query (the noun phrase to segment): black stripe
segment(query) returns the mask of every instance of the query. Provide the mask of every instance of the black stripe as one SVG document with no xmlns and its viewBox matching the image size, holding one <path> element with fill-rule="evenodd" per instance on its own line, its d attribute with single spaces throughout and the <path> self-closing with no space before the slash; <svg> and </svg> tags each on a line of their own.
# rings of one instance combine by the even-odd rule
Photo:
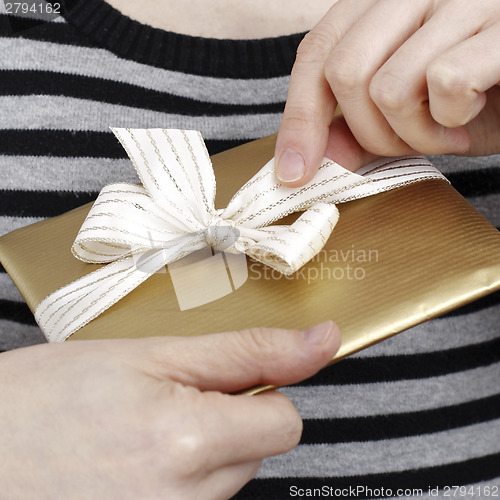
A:
<svg viewBox="0 0 500 500">
<path fill-rule="evenodd" d="M 0 95 L 52 95 L 86 99 L 161 112 L 180 114 L 190 116 L 219 116 L 267 113 L 281 113 L 284 107 L 284 103 L 241 105 L 232 105 L 206 102 L 173 95 L 158 91 L 147 89 L 136 85 L 77 75 L 56 73 L 47 71 L 0 71 Z"/>
<path fill-rule="evenodd" d="M 33 40 L 40 41 L 92 48 L 98 46 L 82 34 L 72 26 L 66 23 L 48 23 L 42 20 L 38 20 L 4 14 L 0 14 L 0 36 L 17 37 Z"/>
<path fill-rule="evenodd" d="M 237 494 L 232 500 L 278 500 L 291 498 L 291 486 L 304 489 L 321 488 L 325 485 L 334 489 L 355 488 L 359 487 L 370 488 L 373 492 L 361 491 L 351 495 L 341 494 L 341 498 L 379 498 L 395 495 L 398 489 L 422 489 L 426 495 L 430 488 L 442 488 L 453 485 L 468 485 L 497 478 L 499 474 L 500 453 L 456 463 L 407 471 L 364 475 L 365 476 L 320 478 L 300 477 L 260 479 L 254 479 Z M 476 496 L 455 496 L 454 498 L 486 498 L 482 489 Z M 383 489 L 387 492 L 388 488 L 392 490 L 392 494 L 373 491 Z M 452 490 L 449 497 L 453 499 L 453 490 Z M 329 498 L 336 498 L 333 494 Z"/>
<path fill-rule="evenodd" d="M 125 151 L 111 132 L 74 131 L 60 130 L 0 130 L 0 154 L 9 155 L 47 156 L 68 157 L 117 158 L 127 158 Z M 211 155 L 242 144 L 251 139 L 231 140 L 209 140 L 204 141 Z"/>
<path fill-rule="evenodd" d="M 90 1 L 81 2 L 79 12 L 65 13 L 66 23 L 47 23 L 41 20 L 31 20 L 16 16 L 0 15 L 0 36 L 18 36 L 33 40 L 87 47 L 106 48 L 120 57 L 160 68 L 205 76 L 252 79 L 285 76 L 289 75 L 293 64 L 297 47 L 305 33 L 260 40 L 235 40 L 207 39 L 182 35 L 152 28 L 123 16 L 102 1 L 97 2 L 101 17 L 94 12 Z M 123 32 L 116 31 L 116 26 L 123 24 Z M 253 52 L 258 52 L 260 57 L 252 57 Z"/>
<path fill-rule="evenodd" d="M 326 419 L 305 419 L 301 444 L 312 444 L 369 441 L 397 438 L 432 433 L 465 426 L 500 418 L 500 394 L 493 396 L 456 405 L 429 410 L 415 412 L 361 417 Z"/>
<path fill-rule="evenodd" d="M 346 358 L 322 370 L 311 378 L 296 385 L 302 386 L 325 385 L 340 385 L 383 382 L 410 379 L 418 379 L 443 375 L 483 366 L 487 366 L 500 361 L 500 338 L 477 344 L 435 352 L 393 356 L 382 356 L 362 358 Z M 454 332 L 449 332 L 451 336 Z"/>
<path fill-rule="evenodd" d="M 118 11 L 102 0 L 64 0 L 69 9 L 65 18 L 101 46 L 116 53 L 118 56 L 155 66 L 199 75 L 234 78 L 265 78 L 288 75 L 293 64 L 297 47 L 305 33 L 286 36 L 255 40 L 233 40 L 195 37 L 178 34 L 150 27 L 125 17 Z M 275 57 L 278 53 L 283 57 Z"/>
<path fill-rule="evenodd" d="M 122 147 L 111 132 L 70 131 L 66 130 L 0 130 L 0 154 L 9 155 L 52 156 L 62 157 L 127 158 L 126 153 Z"/>
<path fill-rule="evenodd" d="M 36 323 L 33 315 L 26 303 L 0 299 L 0 319 L 9 320 L 19 323 L 29 325 L 36 325 Z"/>
<path fill-rule="evenodd" d="M 500 290 L 499 290 L 468 304 L 446 314 L 441 316 L 441 318 L 453 317 L 465 315 L 470 314 L 492 307 L 496 307 L 500 306 Z"/>
<path fill-rule="evenodd" d="M 484 195 L 500 193 L 500 168 L 493 168 L 479 168 L 472 171 L 451 173 L 446 175 L 452 184 L 454 188 L 458 191 L 465 197 L 484 196 Z"/>
<path fill-rule="evenodd" d="M 6 271 L 2 264 L 1 263 L 0 261 L 0 273 L 6 273 Z"/>
<path fill-rule="evenodd" d="M 213 155 L 244 144 L 252 140 L 253 139 L 235 139 L 229 140 L 231 139 L 223 140 L 205 140 L 206 147 L 210 154 Z"/>
<path fill-rule="evenodd" d="M 0 190 L 0 215 L 8 216 L 23 217 L 35 216 L 40 217 L 52 217 L 63 213 L 95 200 L 98 194 L 91 192 L 87 193 L 83 192 L 57 191 L 50 192 L 32 191 L 18 191 Z"/>
</svg>

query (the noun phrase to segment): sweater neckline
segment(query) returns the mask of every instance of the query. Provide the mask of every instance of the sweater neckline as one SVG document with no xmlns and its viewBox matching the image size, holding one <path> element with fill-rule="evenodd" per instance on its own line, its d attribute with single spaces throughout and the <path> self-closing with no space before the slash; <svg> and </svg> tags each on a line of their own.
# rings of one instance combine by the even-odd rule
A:
<svg viewBox="0 0 500 500">
<path fill-rule="evenodd" d="M 206 76 L 241 79 L 278 77 L 289 75 L 294 61 L 297 47 L 305 33 L 301 33 L 271 38 L 242 40 L 203 38 L 166 31 L 143 24 L 124 15 L 103 0 L 64 0 L 63 15 L 67 22 L 83 34 L 93 42 L 123 58 L 165 69 Z"/>
</svg>

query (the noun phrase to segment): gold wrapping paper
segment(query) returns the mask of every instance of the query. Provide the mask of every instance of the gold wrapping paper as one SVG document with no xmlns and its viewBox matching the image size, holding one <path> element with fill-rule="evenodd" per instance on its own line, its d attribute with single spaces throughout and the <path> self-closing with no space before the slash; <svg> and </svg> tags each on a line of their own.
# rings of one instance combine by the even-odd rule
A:
<svg viewBox="0 0 500 500">
<path fill-rule="evenodd" d="M 288 278 L 248 258 L 249 277 L 244 285 L 224 297 L 196 308 L 180 312 L 169 273 L 156 274 L 70 338 L 74 340 L 162 335 L 196 335 L 258 326 L 301 328 L 329 319 L 336 321 L 342 332 L 342 345 L 333 362 L 410 327 L 451 310 L 500 288 L 500 234 L 446 182 L 432 179 L 367 198 L 339 205 L 340 220 L 325 248 L 299 272 Z M 63 215 L 20 229 L 0 238 L 0 259 L 33 312 L 43 298 L 58 288 L 94 270 L 98 267 L 78 261 L 69 250 L 91 205 L 86 205 Z M 212 157 L 217 181 L 216 207 L 224 207 L 235 192 L 274 155 L 275 135 L 239 147 Z"/>
</svg>

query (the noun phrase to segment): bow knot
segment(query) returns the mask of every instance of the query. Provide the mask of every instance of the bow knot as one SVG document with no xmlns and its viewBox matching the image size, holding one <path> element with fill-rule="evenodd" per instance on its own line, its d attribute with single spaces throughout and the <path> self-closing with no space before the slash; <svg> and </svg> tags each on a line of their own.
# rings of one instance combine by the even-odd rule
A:
<svg viewBox="0 0 500 500">
<path fill-rule="evenodd" d="M 213 213 L 204 233 L 208 244 L 215 250 L 220 251 L 225 251 L 234 245 L 240 236 L 240 232 L 235 226 L 235 222 L 230 219 L 224 219 L 221 215 L 224 211 L 220 209 Z"/>
</svg>

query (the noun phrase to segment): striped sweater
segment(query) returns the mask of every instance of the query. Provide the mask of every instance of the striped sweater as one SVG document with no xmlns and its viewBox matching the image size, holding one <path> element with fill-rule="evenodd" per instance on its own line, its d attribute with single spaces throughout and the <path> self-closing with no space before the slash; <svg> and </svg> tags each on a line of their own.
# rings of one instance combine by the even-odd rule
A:
<svg viewBox="0 0 500 500">
<path fill-rule="evenodd" d="M 0 1 L 0 235 L 27 224 L 68 211 L 91 200 L 105 184 L 119 180 L 137 182 L 135 171 L 107 126 L 200 129 L 212 154 L 278 130 L 295 51 L 303 34 L 270 39 L 238 41 L 204 39 L 170 33 L 136 23 L 100 0 L 67 0 L 63 15 L 47 22 L 8 15 Z M 468 484 L 468 490 L 460 490 L 462 498 L 490 498 L 500 494 L 500 294 L 496 293 L 450 314 L 407 331 L 340 362 L 302 383 L 281 390 L 294 401 L 305 421 L 301 444 L 290 453 L 265 460 L 258 476 L 237 495 L 237 499 L 281 499 L 316 495 L 376 498 L 405 494 L 419 498 L 433 498 L 428 488 L 440 487 L 439 496 L 454 495 L 445 487 Z M 479 158 L 433 157 L 434 162 L 464 196 L 496 226 L 500 226 L 500 156 Z M 0 349 L 4 350 L 45 341 L 26 306 L 4 270 L 0 266 Z"/>
</svg>

